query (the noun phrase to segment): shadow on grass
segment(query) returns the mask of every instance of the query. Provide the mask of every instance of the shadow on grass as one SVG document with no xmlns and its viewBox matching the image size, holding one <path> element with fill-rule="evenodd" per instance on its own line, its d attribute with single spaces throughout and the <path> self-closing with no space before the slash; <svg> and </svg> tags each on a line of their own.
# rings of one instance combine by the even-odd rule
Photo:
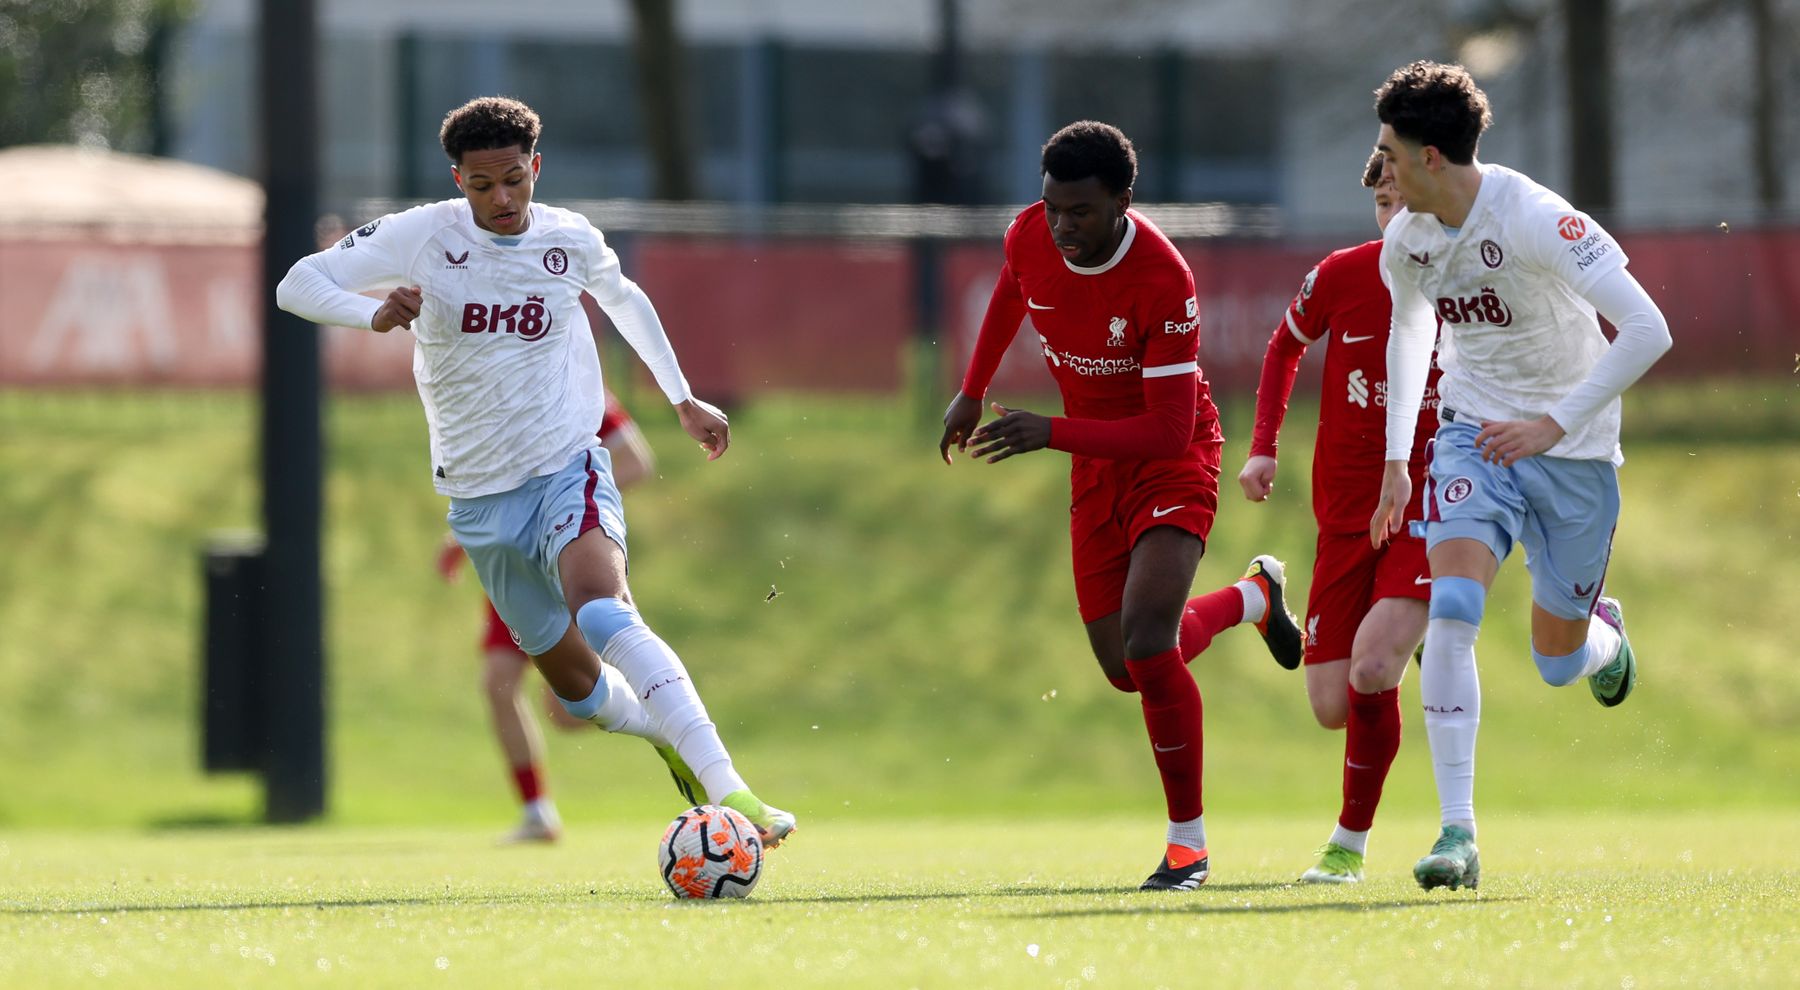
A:
<svg viewBox="0 0 1800 990">
<path fill-rule="evenodd" d="M 1490 904 L 1513 902 L 1529 899 L 1521 895 L 1447 899 L 1435 899 L 1424 893 L 1413 899 L 1362 902 L 1348 901 L 1290 904 L 1208 904 L 1204 892 L 1188 895 L 1184 902 L 1172 905 L 1166 900 L 1159 904 L 1150 898 L 1138 905 L 1055 910 L 1014 914 L 1009 917 L 1030 917 L 1045 920 L 1070 919 L 1147 914 L 1168 915 L 1197 914 L 1243 914 L 1247 915 L 1322 912 L 1358 913 L 1423 907 L 1456 908 L 1472 908 Z"/>
<path fill-rule="evenodd" d="M 812 904 L 899 903 L 927 901 L 1099 896 L 1140 897 L 1135 903 L 1011 913 L 1008 917 L 1029 917 L 1048 920 L 1147 914 L 1279 914 L 1327 911 L 1364 912 L 1438 905 L 1454 908 L 1527 900 L 1522 896 L 1489 896 L 1451 900 L 1422 895 L 1414 899 L 1364 902 L 1348 901 L 1290 904 L 1209 903 L 1220 894 L 1266 892 L 1295 888 L 1295 884 L 1282 882 L 1245 882 L 1205 886 L 1201 891 L 1178 897 L 1164 892 L 1140 892 L 1135 885 L 1076 887 L 1025 887 L 964 891 L 877 892 L 765 898 L 724 902 L 752 909 Z M 0 906 L 0 915 L 17 917 L 187 912 L 406 907 L 493 906 L 534 903 L 541 905 L 589 905 L 598 901 L 619 904 L 661 901 L 636 893 L 586 891 L 572 895 L 558 891 L 499 893 L 475 896 L 447 891 L 440 895 L 298 900 L 239 901 L 221 902 L 93 903 L 63 906 L 29 907 L 15 904 Z M 705 909 L 712 901 L 675 901 L 666 906 Z"/>
<path fill-rule="evenodd" d="M 470 906 L 528 903 L 573 902 L 573 898 L 550 897 L 540 893 L 497 894 L 473 896 L 446 893 L 438 896 L 384 897 L 351 899 L 326 899 L 283 901 L 241 901 L 218 903 L 170 902 L 118 904 L 91 904 L 49 907 L 0 906 L 0 915 L 25 916 L 48 916 L 94 914 L 130 914 L 135 913 L 276 910 L 313 908 L 319 910 L 343 908 Z"/>
<path fill-rule="evenodd" d="M 145 824 L 145 830 L 153 833 L 185 831 L 249 830 L 263 824 L 260 820 L 246 814 L 235 815 L 226 813 L 201 811 L 179 813 L 153 818 Z"/>
<path fill-rule="evenodd" d="M 1063 896 L 1114 895 L 1122 896 L 1140 894 L 1136 883 L 1114 886 L 1066 887 L 1040 886 L 1024 886 L 988 889 L 984 890 L 854 893 L 772 898 L 759 902 L 767 904 L 820 904 L 866 902 L 898 902 L 944 900 L 970 900 L 986 898 L 1019 898 Z M 1280 890 L 1294 885 L 1282 882 L 1241 882 L 1206 886 L 1207 890 L 1244 892 Z"/>
</svg>

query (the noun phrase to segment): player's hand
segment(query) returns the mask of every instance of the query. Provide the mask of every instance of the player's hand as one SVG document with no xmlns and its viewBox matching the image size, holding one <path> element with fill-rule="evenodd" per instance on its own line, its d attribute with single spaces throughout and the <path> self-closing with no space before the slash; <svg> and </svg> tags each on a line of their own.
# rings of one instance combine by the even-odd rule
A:
<svg viewBox="0 0 1800 990">
<path fill-rule="evenodd" d="M 377 332 L 385 333 L 397 327 L 410 329 L 410 325 L 419 315 L 422 304 L 422 292 L 418 285 L 401 287 L 392 290 L 372 318 L 371 329 Z"/>
<path fill-rule="evenodd" d="M 436 569 L 446 583 L 456 583 L 460 575 L 461 564 L 466 558 L 464 550 L 452 535 L 447 534 L 436 562 Z"/>
<path fill-rule="evenodd" d="M 945 426 L 940 442 L 940 454 L 946 465 L 953 462 L 948 448 L 953 444 L 960 450 L 966 450 L 968 441 L 981 416 L 980 400 L 966 395 L 959 391 L 947 408 L 943 418 Z"/>
<path fill-rule="evenodd" d="M 1012 409 L 995 402 L 991 404 L 993 412 L 999 417 L 976 429 L 967 441 L 977 446 L 970 456 L 977 458 L 986 458 L 988 463 L 995 463 L 1014 455 L 1045 448 L 1049 442 L 1052 424 L 1049 418 L 1028 411 Z"/>
<path fill-rule="evenodd" d="M 698 442 L 707 455 L 707 461 L 715 460 L 724 455 L 730 444 L 730 430 L 728 420 L 724 413 L 716 407 L 695 397 L 676 405 L 678 417 L 685 431 Z"/>
<path fill-rule="evenodd" d="M 1565 436 L 1565 431 L 1552 417 L 1546 415 L 1534 420 L 1485 422 L 1475 440 L 1475 446 L 1483 460 L 1509 468 L 1520 460 L 1546 452 Z"/>
<path fill-rule="evenodd" d="M 1378 549 L 1391 537 L 1400 534 L 1405 510 L 1411 499 L 1412 487 L 1406 461 L 1386 461 L 1385 465 L 1379 502 L 1370 524 L 1371 545 Z"/>
<path fill-rule="evenodd" d="M 1277 473 L 1277 459 L 1271 456 L 1257 455 L 1249 458 L 1238 476 L 1238 480 L 1245 496 L 1249 501 L 1258 502 L 1265 501 L 1272 491 L 1273 483 Z"/>
</svg>

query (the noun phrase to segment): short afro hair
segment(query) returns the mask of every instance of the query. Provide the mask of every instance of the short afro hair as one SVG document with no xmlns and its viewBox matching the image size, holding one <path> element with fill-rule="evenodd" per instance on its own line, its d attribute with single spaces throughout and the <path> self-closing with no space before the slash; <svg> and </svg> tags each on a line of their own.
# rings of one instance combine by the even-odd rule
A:
<svg viewBox="0 0 1800 990">
<path fill-rule="evenodd" d="M 1131 141 L 1118 128 L 1102 122 L 1083 120 L 1068 125 L 1056 132 L 1042 148 L 1041 172 L 1058 182 L 1079 181 L 1090 177 L 1097 178 L 1112 195 L 1122 195 L 1132 188 L 1137 174 L 1137 156 Z"/>
<path fill-rule="evenodd" d="M 1473 161 L 1481 133 L 1493 122 L 1486 96 L 1463 66 L 1419 60 L 1396 70 L 1376 92 L 1375 110 L 1381 123 L 1389 125 L 1400 138 L 1412 143 L 1436 147 L 1453 163 L 1466 166 Z"/>
<path fill-rule="evenodd" d="M 1373 189 L 1379 184 L 1385 165 L 1385 156 L 1379 151 L 1374 151 L 1367 162 L 1361 180 L 1362 187 Z"/>
<path fill-rule="evenodd" d="M 527 156 L 533 154 L 542 129 L 538 114 L 521 101 L 506 97 L 479 97 L 447 113 L 440 130 L 440 143 L 453 164 L 460 164 L 465 153 L 519 146 Z"/>
</svg>

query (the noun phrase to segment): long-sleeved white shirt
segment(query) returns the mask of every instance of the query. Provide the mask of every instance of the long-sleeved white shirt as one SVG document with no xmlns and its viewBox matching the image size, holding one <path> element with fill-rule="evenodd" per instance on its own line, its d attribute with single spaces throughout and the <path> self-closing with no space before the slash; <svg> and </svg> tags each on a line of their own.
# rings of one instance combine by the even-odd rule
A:
<svg viewBox="0 0 1800 990">
<path fill-rule="evenodd" d="M 600 368 L 590 326 L 579 301 L 580 292 L 588 290 L 651 370 L 671 404 L 692 397 L 673 350 L 647 295 L 621 273 L 618 257 L 584 216 L 533 203 L 529 228 L 522 236 L 500 236 L 476 226 L 466 200 L 455 198 L 379 218 L 348 235 L 337 245 L 297 261 L 276 291 L 281 308 L 318 323 L 368 328 L 381 302 L 358 294 L 366 290 L 419 285 L 424 302 L 412 328 L 415 339 L 413 370 L 428 422 L 436 490 L 458 498 L 510 491 L 531 478 L 559 470 L 577 452 L 594 443 L 604 404 Z"/>
<path fill-rule="evenodd" d="M 1553 457 L 1623 461 L 1619 446 L 1620 395 L 1672 345 L 1667 324 L 1653 301 L 1625 269 L 1627 257 L 1609 233 L 1557 195 L 1511 169 L 1482 164 L 1482 182 L 1473 207 L 1459 230 L 1447 230 L 1434 216 L 1402 210 L 1385 229 L 1382 264 L 1393 302 L 1393 325 L 1388 354 L 1387 459 L 1406 460 L 1435 339 L 1443 375 L 1439 388 L 1441 406 L 1474 420 L 1527 420 L 1548 414 L 1565 430 L 1565 437 L 1545 453 Z M 1618 328 L 1617 339 L 1609 345 L 1595 319 L 1596 310 Z"/>
</svg>

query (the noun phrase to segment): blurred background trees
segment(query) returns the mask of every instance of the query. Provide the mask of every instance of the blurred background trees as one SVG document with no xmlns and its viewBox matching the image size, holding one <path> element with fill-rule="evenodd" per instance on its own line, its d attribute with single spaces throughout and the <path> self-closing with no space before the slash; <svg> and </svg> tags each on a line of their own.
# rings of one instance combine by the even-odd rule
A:
<svg viewBox="0 0 1800 990">
<path fill-rule="evenodd" d="M 170 130 L 163 99 L 168 50 L 175 31 L 195 7 L 194 0 L 10 0 L 0 4 L 0 146 L 31 143 L 67 143 L 161 154 L 170 148 Z"/>
</svg>

